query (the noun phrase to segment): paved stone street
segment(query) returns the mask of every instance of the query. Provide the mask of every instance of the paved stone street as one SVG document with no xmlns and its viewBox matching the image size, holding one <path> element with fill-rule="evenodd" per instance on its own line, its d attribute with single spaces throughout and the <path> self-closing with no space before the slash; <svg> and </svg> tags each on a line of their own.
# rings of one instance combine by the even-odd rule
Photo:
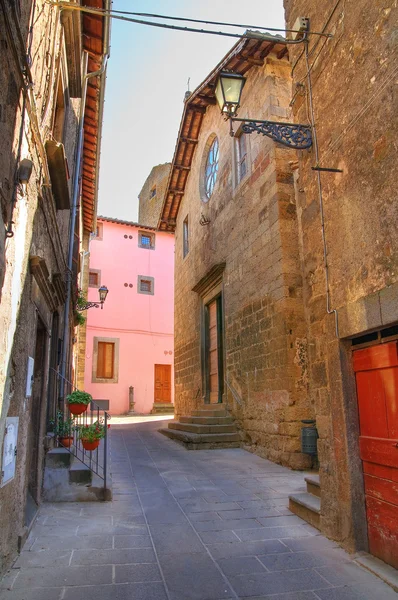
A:
<svg viewBox="0 0 398 600">
<path fill-rule="evenodd" d="M 225 600 L 240 598 L 286 600 L 394 600 L 398 595 L 379 579 L 355 564 L 346 553 L 287 510 L 288 494 L 302 488 L 304 474 L 290 471 L 239 449 L 190 452 L 156 432 L 163 423 L 152 419 L 141 419 L 142 423 L 114 425 L 112 429 L 112 463 L 114 499 L 112 503 L 44 504 L 21 555 L 2 583 L 0 600 Z"/>
</svg>

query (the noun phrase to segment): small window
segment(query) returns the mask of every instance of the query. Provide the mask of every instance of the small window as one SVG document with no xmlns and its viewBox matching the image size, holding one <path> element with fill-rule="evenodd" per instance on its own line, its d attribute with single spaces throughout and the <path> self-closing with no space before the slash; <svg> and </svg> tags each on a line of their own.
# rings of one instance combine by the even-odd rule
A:
<svg viewBox="0 0 398 600">
<path fill-rule="evenodd" d="M 204 180 L 204 184 L 205 192 L 207 199 L 211 199 L 210 198 L 214 190 L 218 172 L 219 164 L 219 147 L 218 138 L 215 136 L 213 141 L 208 152 L 205 168 Z"/>
<path fill-rule="evenodd" d="M 143 276 L 138 276 L 138 282 L 137 289 L 138 293 L 152 295 L 154 294 L 154 279 L 153 277 Z"/>
<path fill-rule="evenodd" d="M 188 216 L 184 219 L 183 226 L 183 257 L 185 258 L 187 255 L 189 251 L 189 227 Z"/>
<path fill-rule="evenodd" d="M 96 270 L 90 269 L 89 274 L 89 287 L 99 288 L 100 286 L 100 270 Z"/>
<path fill-rule="evenodd" d="M 236 157 L 237 179 L 238 184 L 246 175 L 248 171 L 247 149 L 246 134 L 241 132 L 236 138 Z"/>
<path fill-rule="evenodd" d="M 98 378 L 105 379 L 114 379 L 114 368 L 115 348 L 115 344 L 111 342 L 98 342 L 97 367 L 96 373 Z"/>
<path fill-rule="evenodd" d="M 156 184 L 150 191 L 150 199 L 154 198 L 156 195 Z"/>
<path fill-rule="evenodd" d="M 61 65 L 59 74 L 58 83 L 56 91 L 54 116 L 53 125 L 53 138 L 57 141 L 63 143 L 66 133 L 66 113 L 68 105 L 68 92 L 64 85 L 63 74 L 63 69 Z"/>
<path fill-rule="evenodd" d="M 149 249 L 154 249 L 155 247 L 155 234 L 151 233 L 143 232 L 139 232 L 138 239 L 139 247 Z"/>
<path fill-rule="evenodd" d="M 98 240 L 102 240 L 103 238 L 103 224 L 101 223 L 97 223 L 94 239 Z"/>
</svg>

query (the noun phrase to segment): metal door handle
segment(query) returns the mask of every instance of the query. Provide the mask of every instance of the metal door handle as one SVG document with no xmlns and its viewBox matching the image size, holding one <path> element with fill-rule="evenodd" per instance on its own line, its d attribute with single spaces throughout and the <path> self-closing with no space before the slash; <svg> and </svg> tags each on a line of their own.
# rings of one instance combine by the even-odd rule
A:
<svg viewBox="0 0 398 600">
<path fill-rule="evenodd" d="M 398 448 L 398 443 L 397 441 L 394 445 L 393 443 L 393 447 Z"/>
</svg>

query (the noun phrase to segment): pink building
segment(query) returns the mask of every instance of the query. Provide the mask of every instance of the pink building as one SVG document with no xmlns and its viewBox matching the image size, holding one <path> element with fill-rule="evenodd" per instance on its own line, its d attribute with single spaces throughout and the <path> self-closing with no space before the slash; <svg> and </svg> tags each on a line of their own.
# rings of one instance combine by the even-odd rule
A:
<svg viewBox="0 0 398 600">
<path fill-rule="evenodd" d="M 85 379 L 85 390 L 92 394 L 93 399 L 108 399 L 110 414 L 125 414 L 134 407 L 136 413 L 149 413 L 156 405 L 173 404 L 174 376 L 173 369 L 174 347 L 174 235 L 134 223 L 111 218 L 99 217 L 97 235 L 90 244 L 90 256 L 88 301 L 98 301 L 98 288 L 104 284 L 110 289 L 103 309 L 91 308 L 87 313 L 87 325 Z"/>
</svg>

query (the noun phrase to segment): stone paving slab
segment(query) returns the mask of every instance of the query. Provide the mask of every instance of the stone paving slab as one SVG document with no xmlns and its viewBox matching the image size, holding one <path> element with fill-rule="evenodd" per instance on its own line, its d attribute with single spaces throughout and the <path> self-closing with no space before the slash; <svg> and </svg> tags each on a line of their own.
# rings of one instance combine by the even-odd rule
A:
<svg viewBox="0 0 398 600">
<path fill-rule="evenodd" d="M 296 473 L 239 449 L 189 451 L 157 432 L 160 423 L 153 417 L 136 419 L 136 423 L 115 425 L 112 430 L 113 501 L 105 503 L 51 503 L 42 506 L 37 520 L 19 558 L 0 584 L 0 600 L 395 600 L 398 596 L 389 586 L 361 567 L 335 543 L 326 538 L 288 510 L 288 495 L 302 491 L 305 473 Z"/>
</svg>

